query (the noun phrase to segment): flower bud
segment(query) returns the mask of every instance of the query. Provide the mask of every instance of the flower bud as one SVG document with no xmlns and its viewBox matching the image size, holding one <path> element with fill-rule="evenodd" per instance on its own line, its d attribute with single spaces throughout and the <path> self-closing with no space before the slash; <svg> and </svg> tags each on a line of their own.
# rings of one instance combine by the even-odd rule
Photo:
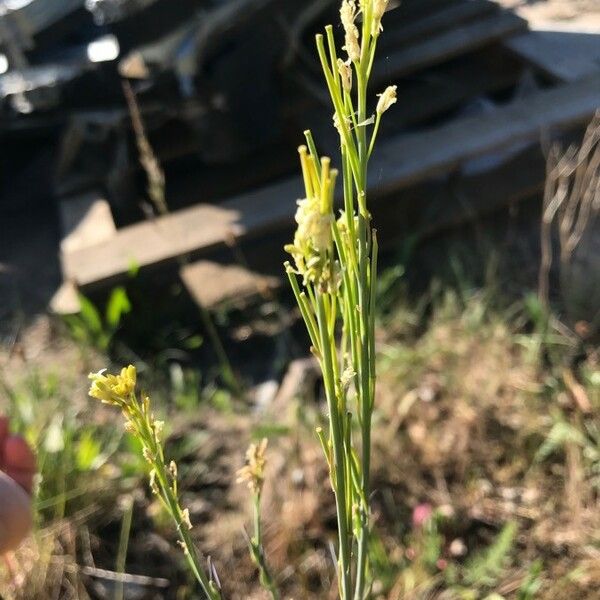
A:
<svg viewBox="0 0 600 600">
<path fill-rule="evenodd" d="M 393 85 L 387 87 L 383 93 L 378 94 L 379 100 L 377 104 L 376 111 L 379 115 L 383 114 L 386 111 L 397 101 L 396 94 L 397 85 Z"/>
<path fill-rule="evenodd" d="M 337 63 L 338 69 L 339 75 L 340 73 L 343 88 L 346 92 L 350 92 L 352 87 L 352 70 L 351 66 L 347 63 L 338 58 Z"/>
<path fill-rule="evenodd" d="M 354 62 L 358 61 L 360 58 L 360 53 L 359 34 L 358 29 L 354 23 L 356 16 L 356 6 L 354 0 L 343 0 L 340 10 L 340 17 L 345 33 L 345 44 L 344 48 L 346 51 L 350 60 Z"/>
<path fill-rule="evenodd" d="M 373 0 L 373 9 L 372 24 L 371 35 L 374 37 L 378 36 L 383 29 L 381 25 L 381 21 L 384 13 L 386 11 L 389 0 Z"/>
</svg>

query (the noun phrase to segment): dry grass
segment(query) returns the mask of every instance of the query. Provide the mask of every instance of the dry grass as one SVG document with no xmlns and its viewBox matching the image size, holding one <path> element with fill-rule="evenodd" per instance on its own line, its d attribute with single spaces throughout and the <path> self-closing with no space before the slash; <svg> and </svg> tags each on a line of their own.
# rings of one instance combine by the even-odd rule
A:
<svg viewBox="0 0 600 600">
<path fill-rule="evenodd" d="M 536 322 L 526 301 L 505 310 L 493 309 L 492 293 L 461 296 L 449 291 L 429 304 L 427 316 L 402 302 L 379 325 L 380 382 L 374 433 L 375 598 L 445 599 L 484 598 L 493 591 L 505 598 L 591 599 L 600 582 L 598 521 L 600 470 L 600 434 L 594 428 L 600 409 L 599 355 L 592 347 L 574 356 L 578 341 L 555 330 L 552 319 Z M 217 564 L 228 599 L 262 598 L 241 530 L 249 523 L 250 508 L 244 487 L 233 483 L 249 439 L 267 434 L 271 438 L 264 504 L 266 550 L 287 598 L 336 598 L 336 587 L 330 542 L 335 536 L 335 510 L 327 479 L 327 470 L 313 430 L 322 417 L 323 405 L 299 388 L 297 397 L 263 415 L 235 403 L 230 410 L 205 406 L 171 414 L 168 448 L 177 459 L 198 542 Z M 130 498 L 134 507 L 124 579 L 131 598 L 196 598 L 169 526 L 138 475 L 130 441 L 123 437 L 101 467 L 73 473 L 71 480 L 88 487 L 79 497 L 65 500 L 63 515 L 44 508 L 37 536 L 23 547 L 16 559 L 23 582 L 20 594 L 10 591 L 5 574 L 1 575 L 0 594 L 8 599 L 114 598 L 114 581 L 99 569 L 115 571 L 120 526 Z M 118 426 L 111 413 L 101 410 L 92 414 L 78 410 L 63 420 L 63 437 L 76 449 L 82 443 L 79 428 L 89 427 L 104 445 Z M 73 399 L 62 389 L 63 409 L 84 403 L 83 378 L 89 365 L 72 361 L 75 371 L 61 381 L 81 381 Z M 423 529 L 410 524 L 415 506 L 431 504 L 434 516 Z M 36 391 L 15 382 L 14 372 L 10 384 L 19 402 Z M 54 485 L 59 473 L 45 471 L 41 486 Z M 516 523 L 516 537 L 497 537 L 509 523 Z M 52 398 L 37 398 L 43 405 L 57 407 L 55 393 Z M 44 443 L 43 417 L 33 428 Z M 540 588 L 536 595 L 525 595 L 529 584 Z M 581 408 L 581 393 L 589 401 L 589 411 Z M 64 461 L 73 460 L 64 447 Z M 133 575 L 149 577 L 141 583 Z"/>
</svg>

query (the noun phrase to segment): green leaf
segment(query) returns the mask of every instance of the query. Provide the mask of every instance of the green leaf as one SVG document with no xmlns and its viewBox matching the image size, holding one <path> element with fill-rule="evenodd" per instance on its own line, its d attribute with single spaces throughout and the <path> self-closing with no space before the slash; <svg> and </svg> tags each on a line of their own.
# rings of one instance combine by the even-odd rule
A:
<svg viewBox="0 0 600 600">
<path fill-rule="evenodd" d="M 527 576 L 520 586 L 517 596 L 518 600 L 534 600 L 542 584 L 541 576 L 543 567 L 542 561 L 538 558 L 530 567 Z"/>
<path fill-rule="evenodd" d="M 586 442 L 584 435 L 577 429 L 565 421 L 560 421 L 554 424 L 547 437 L 536 453 L 534 458 L 534 462 L 540 462 L 544 460 L 559 448 L 563 448 L 568 443 L 573 443 L 585 448 Z"/>
<path fill-rule="evenodd" d="M 464 578 L 467 583 L 471 585 L 493 586 L 504 568 L 513 545 L 513 542 L 517 532 L 517 524 L 514 522 L 509 522 L 503 527 L 490 547 L 467 563 L 465 567 Z"/>
<path fill-rule="evenodd" d="M 76 462 L 77 466 L 80 471 L 87 471 L 93 468 L 96 464 L 101 453 L 101 447 L 100 442 L 96 440 L 90 431 L 86 431 L 82 435 L 77 446 L 76 457 Z"/>
<path fill-rule="evenodd" d="M 100 313 L 92 302 L 82 294 L 79 294 L 80 308 L 80 317 L 87 328 L 92 332 L 97 334 L 101 332 L 103 328 Z"/>
<path fill-rule="evenodd" d="M 112 329 L 118 328 L 123 315 L 129 313 L 131 310 L 131 304 L 125 289 L 123 286 L 118 286 L 113 289 L 109 298 L 106 309 L 106 321 L 108 326 Z"/>
<path fill-rule="evenodd" d="M 186 349 L 191 350 L 198 349 L 203 343 L 203 337 L 200 335 L 192 335 L 183 341 L 183 345 Z"/>
</svg>

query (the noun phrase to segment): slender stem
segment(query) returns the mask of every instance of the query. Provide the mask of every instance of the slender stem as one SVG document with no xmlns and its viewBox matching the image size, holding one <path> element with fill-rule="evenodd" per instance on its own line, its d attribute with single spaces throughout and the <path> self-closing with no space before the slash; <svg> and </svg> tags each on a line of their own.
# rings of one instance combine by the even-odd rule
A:
<svg viewBox="0 0 600 600">
<path fill-rule="evenodd" d="M 116 571 L 120 576 L 116 585 L 115 600 L 123 600 L 124 596 L 124 582 L 123 575 L 125 571 L 130 533 L 134 506 L 133 500 L 130 496 L 122 519 L 116 564 Z"/>
<path fill-rule="evenodd" d="M 251 549 L 256 563 L 260 572 L 260 580 L 261 584 L 270 594 L 273 600 L 279 600 L 280 596 L 276 585 L 272 577 L 265 558 L 264 549 L 262 543 L 262 531 L 260 515 L 260 503 L 261 497 L 260 493 L 253 493 L 253 511 L 254 537 L 251 543 Z"/>
<path fill-rule="evenodd" d="M 360 177 L 358 159 L 354 143 L 350 134 L 346 120 L 346 115 L 341 97 L 326 57 L 322 34 L 316 36 L 318 53 L 320 58 L 323 71 L 333 104 L 339 119 L 344 143 L 348 151 L 348 155 L 355 181 L 358 181 Z"/>
<path fill-rule="evenodd" d="M 373 151 L 378 132 L 380 124 L 381 118 L 381 113 L 377 112 L 373 131 L 371 136 L 368 153 L 368 157 L 369 159 Z"/>
<path fill-rule="evenodd" d="M 209 600 L 220 600 L 221 596 L 219 592 L 212 584 L 201 566 L 200 559 L 190 534 L 188 526 L 184 521 L 178 499 L 169 483 L 164 462 L 160 461 L 156 461 L 153 465 L 156 471 L 156 477 L 162 497 L 165 502 L 170 514 L 175 521 L 178 534 L 182 543 L 185 557 L 192 572 L 203 589 Z"/>
<path fill-rule="evenodd" d="M 320 341 L 317 332 L 317 325 L 308 305 L 308 300 L 306 299 L 306 295 L 301 292 L 295 274 L 287 262 L 285 265 L 289 280 L 297 302 L 309 334 L 313 347 L 318 350 L 320 345 Z"/>
<path fill-rule="evenodd" d="M 156 436 L 150 424 L 151 415 L 144 409 L 144 403 L 139 404 L 134 398 L 130 405 L 137 408 L 129 413 L 131 417 L 137 424 L 137 431 L 150 452 L 152 466 L 155 472 L 161 499 L 164 503 L 169 513 L 175 522 L 177 531 L 184 550 L 185 557 L 192 572 L 204 591 L 209 600 L 221 600 L 221 595 L 218 589 L 212 583 L 202 567 L 198 553 L 190 534 L 188 522 L 184 519 L 183 512 L 178 499 L 175 486 L 170 484 L 169 476 L 165 462 L 162 445 L 157 441 Z"/>
<path fill-rule="evenodd" d="M 360 204 L 358 236 L 359 250 L 358 280 L 360 324 L 359 365 L 359 402 L 361 433 L 362 464 L 360 485 L 358 546 L 355 593 L 354 600 L 363 600 L 365 594 L 368 557 L 369 522 L 370 455 L 371 443 L 371 419 L 373 403 L 371 377 L 374 372 L 374 356 L 372 352 L 374 345 L 374 337 L 372 313 L 374 309 L 372 287 L 374 283 L 372 276 L 371 238 L 370 217 L 366 205 L 367 173 L 368 163 L 379 124 L 378 113 L 373 137 L 367 149 L 366 126 L 359 127 L 357 134 L 361 177 L 358 191 Z M 359 123 L 365 122 L 366 117 L 366 104 L 367 86 L 373 54 L 370 47 L 370 15 L 368 10 L 364 16 L 363 41 L 360 65 L 357 70 Z"/>
<path fill-rule="evenodd" d="M 344 450 L 344 439 L 340 417 L 338 409 L 333 368 L 332 354 L 335 350 L 335 342 L 327 337 L 327 318 L 323 294 L 318 293 L 317 297 L 319 330 L 321 334 L 322 362 L 321 362 L 327 398 L 331 430 L 331 439 L 333 447 L 333 456 L 336 504 L 339 539 L 339 582 L 341 599 L 349 599 L 351 586 L 350 555 L 346 490 L 346 454 Z"/>
</svg>

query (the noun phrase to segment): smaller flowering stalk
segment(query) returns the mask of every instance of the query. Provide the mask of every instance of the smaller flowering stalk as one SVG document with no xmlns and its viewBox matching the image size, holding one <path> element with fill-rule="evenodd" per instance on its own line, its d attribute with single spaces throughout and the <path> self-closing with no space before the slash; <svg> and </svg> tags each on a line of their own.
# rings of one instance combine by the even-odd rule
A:
<svg viewBox="0 0 600 600">
<path fill-rule="evenodd" d="M 372 152 L 379 128 L 382 115 L 394 104 L 398 101 L 396 95 L 397 85 L 390 85 L 381 93 L 377 95 L 379 99 L 376 107 L 375 122 L 374 128 L 368 152 L 368 156 L 369 158 Z"/>
<path fill-rule="evenodd" d="M 252 443 L 246 451 L 246 464 L 237 473 L 238 477 L 237 482 L 247 484 L 252 496 L 254 534 L 248 539 L 249 551 L 252 559 L 259 571 L 259 579 L 262 586 L 271 596 L 273 600 L 279 600 L 280 595 L 267 563 L 262 542 L 262 531 L 260 515 L 262 489 L 264 484 L 266 461 L 265 456 L 268 440 L 264 437 L 259 444 Z"/>
<path fill-rule="evenodd" d="M 193 573 L 209 600 L 221 600 L 220 585 L 212 570 L 208 577 L 201 563 L 201 558 L 191 538 L 190 531 L 192 527 L 188 509 L 182 507 L 179 500 L 177 466 L 174 461 L 166 462 L 161 436 L 164 423 L 156 419 L 152 411 L 150 398 L 142 394 L 138 397 L 136 390 L 137 375 L 135 367 L 130 365 L 121 370 L 119 374 L 105 374 L 105 370 L 88 375 L 91 382 L 89 395 L 101 402 L 119 407 L 125 419 L 125 430 L 135 436 L 142 443 L 142 453 L 150 468 L 149 477 L 150 489 L 159 499 L 175 524 L 179 538 L 179 543 L 183 549 L 187 561 Z"/>
</svg>

